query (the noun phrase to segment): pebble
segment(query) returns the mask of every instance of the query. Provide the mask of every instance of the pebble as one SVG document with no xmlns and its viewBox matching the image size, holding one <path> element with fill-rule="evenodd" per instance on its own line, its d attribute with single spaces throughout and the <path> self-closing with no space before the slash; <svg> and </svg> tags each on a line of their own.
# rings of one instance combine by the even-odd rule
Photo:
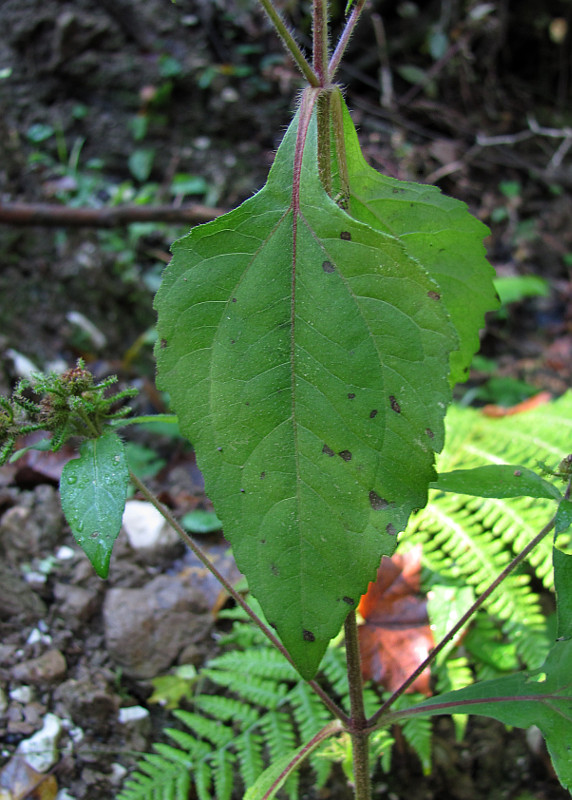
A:
<svg viewBox="0 0 572 800">
<path fill-rule="evenodd" d="M 88 620 L 97 609 L 98 594 L 98 590 L 62 583 L 56 583 L 54 587 L 54 594 L 55 598 L 58 602 L 58 613 L 76 628 L 78 623 L 82 623 Z"/>
<path fill-rule="evenodd" d="M 59 758 L 57 744 L 62 731 L 62 722 L 56 715 L 49 713 L 44 717 L 43 728 L 28 739 L 24 740 L 18 745 L 17 752 L 22 755 L 29 766 L 39 772 L 45 773 L 56 764 Z"/>
<path fill-rule="evenodd" d="M 30 686 L 25 685 L 11 689 L 9 693 L 10 699 L 22 703 L 31 703 L 34 698 L 34 689 Z"/>
<path fill-rule="evenodd" d="M 170 550 L 179 544 L 179 537 L 166 522 L 158 510 L 149 502 L 133 500 L 126 503 L 123 518 L 123 527 L 132 548 L 139 554 L 153 558 L 157 555 Z"/>
<path fill-rule="evenodd" d="M 151 678 L 167 670 L 188 644 L 209 640 L 213 617 L 205 610 L 203 596 L 198 597 L 191 586 L 184 583 L 175 576 L 162 575 L 153 579 L 141 588 L 111 588 L 106 595 L 103 608 L 105 638 L 107 651 L 126 676 L 139 679 Z"/>
<path fill-rule="evenodd" d="M 39 657 L 25 661 L 13 667 L 12 676 L 14 680 L 26 683 L 38 684 L 55 682 L 61 679 L 65 674 L 67 670 L 67 666 L 66 661 L 62 653 L 56 649 L 52 649 L 47 651 Z"/>
</svg>

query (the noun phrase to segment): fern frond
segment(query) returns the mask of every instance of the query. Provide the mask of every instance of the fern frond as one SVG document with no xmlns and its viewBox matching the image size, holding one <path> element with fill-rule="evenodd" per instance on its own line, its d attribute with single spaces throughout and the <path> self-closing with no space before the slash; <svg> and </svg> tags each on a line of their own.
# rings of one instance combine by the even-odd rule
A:
<svg viewBox="0 0 572 800">
<path fill-rule="evenodd" d="M 266 708 L 275 709 L 287 693 L 288 688 L 285 684 L 263 679 L 246 673 L 227 670 L 223 671 L 216 668 L 209 667 L 202 670 L 202 675 L 209 678 L 218 685 L 230 689 L 241 698 L 249 702 L 254 703 Z"/>
<path fill-rule="evenodd" d="M 432 491 L 427 507 L 412 519 L 403 539 L 409 545 L 422 543 L 424 564 L 447 581 L 463 581 L 481 592 L 546 523 L 553 511 L 551 502 L 531 498 L 503 499 L 484 499 Z M 535 469 L 539 460 L 555 465 L 572 447 L 572 392 L 557 401 L 523 415 L 498 419 L 485 417 L 474 409 L 451 407 L 447 420 L 447 445 L 438 462 L 441 471 L 498 463 L 516 463 Z M 493 594 L 486 604 L 487 612 L 501 621 L 503 633 L 514 643 L 525 666 L 532 668 L 542 663 L 549 645 L 545 619 L 538 596 L 531 588 L 529 574 L 512 574 L 504 583 L 502 591 Z M 531 554 L 528 561 L 536 576 L 549 588 L 552 582 L 552 546 L 547 537 Z"/>
<path fill-rule="evenodd" d="M 199 737 L 207 740 L 218 748 L 226 746 L 233 739 L 233 732 L 232 728 L 220 724 L 220 721 L 210 719 L 202 715 L 183 710 L 175 710 L 173 713 L 175 717 L 185 724 L 189 728 Z"/>
<path fill-rule="evenodd" d="M 119 794 L 116 800 L 180 800 L 188 797 L 191 783 L 189 764 L 185 765 L 178 760 L 172 760 L 168 757 L 163 757 L 152 754 L 146 754 L 138 765 L 138 771 L 127 780 Z"/>
<path fill-rule="evenodd" d="M 264 771 L 264 762 L 262 753 L 263 747 L 263 740 L 260 734 L 255 732 L 250 728 L 245 731 L 235 740 L 234 744 L 237 754 L 240 774 L 244 784 L 247 787 L 252 786 L 258 777 Z"/>
</svg>

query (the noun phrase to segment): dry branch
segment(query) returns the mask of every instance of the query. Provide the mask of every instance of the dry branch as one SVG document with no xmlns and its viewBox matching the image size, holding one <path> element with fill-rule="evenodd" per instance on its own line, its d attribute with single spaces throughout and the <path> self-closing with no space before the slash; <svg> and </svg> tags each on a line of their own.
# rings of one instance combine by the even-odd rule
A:
<svg viewBox="0 0 572 800">
<path fill-rule="evenodd" d="M 136 222 L 177 223 L 197 224 L 209 221 L 225 213 L 224 209 L 207 207 L 199 204 L 195 204 L 178 207 L 170 206 L 123 206 L 99 208 L 73 208 L 52 204 L 31 204 L 17 202 L 13 203 L 0 203 L 0 224 L 23 226 L 32 226 L 36 225 L 62 227 L 115 227 Z"/>
</svg>

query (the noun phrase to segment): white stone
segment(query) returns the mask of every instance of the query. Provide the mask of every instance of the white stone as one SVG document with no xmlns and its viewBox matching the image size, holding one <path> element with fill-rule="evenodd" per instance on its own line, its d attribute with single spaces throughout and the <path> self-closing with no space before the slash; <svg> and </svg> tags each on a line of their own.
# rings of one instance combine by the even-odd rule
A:
<svg viewBox="0 0 572 800">
<path fill-rule="evenodd" d="M 17 702 L 24 703 L 31 703 L 34 699 L 34 691 L 32 687 L 25 685 L 10 690 L 9 695 L 11 699 Z"/>
<path fill-rule="evenodd" d="M 39 772 L 46 772 L 56 764 L 59 759 L 57 744 L 62 731 L 62 722 L 56 715 L 49 713 L 45 716 L 42 729 L 28 739 L 24 740 L 18 745 L 17 752 L 21 754 L 30 767 Z"/>
<path fill-rule="evenodd" d="M 119 709 L 118 717 L 119 723 L 127 725 L 136 724 L 149 717 L 149 710 L 141 706 L 132 706 Z"/>
<path fill-rule="evenodd" d="M 150 503 L 143 501 L 131 500 L 126 503 L 123 519 L 123 526 L 131 546 L 134 550 L 147 552 L 170 546 L 178 541 L 178 536 L 170 527 L 156 508 Z"/>
<path fill-rule="evenodd" d="M 75 553 L 74 549 L 68 546 L 64 545 L 59 548 L 56 553 L 56 558 L 61 561 L 65 561 L 70 560 L 75 557 Z"/>
</svg>

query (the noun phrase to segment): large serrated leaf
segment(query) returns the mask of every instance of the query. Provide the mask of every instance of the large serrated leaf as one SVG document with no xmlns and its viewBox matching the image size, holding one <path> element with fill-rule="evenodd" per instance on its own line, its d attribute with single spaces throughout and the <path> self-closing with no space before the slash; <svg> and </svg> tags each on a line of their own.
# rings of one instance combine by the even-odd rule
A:
<svg viewBox="0 0 572 800">
<path fill-rule="evenodd" d="M 87 440 L 81 445 L 79 458 L 70 460 L 63 469 L 60 484 L 60 495 L 63 512 L 76 540 L 91 562 L 98 575 L 103 578 L 107 578 L 113 545 L 119 533 L 126 499 L 129 476 L 123 443 L 117 434 L 110 430 L 103 434 L 99 439 Z"/>
<path fill-rule="evenodd" d="M 458 344 L 435 284 L 396 238 L 351 218 L 324 193 L 317 171 L 316 126 L 313 118 L 306 135 L 299 190 L 293 177 L 297 137 L 302 124 L 298 114 L 284 138 L 265 188 L 230 214 L 195 229 L 173 246 L 174 256 L 157 297 L 159 343 L 157 349 L 160 386 L 169 392 L 183 432 L 194 444 L 208 494 L 232 544 L 237 563 L 304 677 L 313 677 L 327 645 L 374 576 L 381 556 L 393 552 L 396 532 L 403 529 L 412 510 L 425 504 L 428 484 L 434 477 L 434 451 L 443 445 L 443 415 L 450 398 L 448 379 L 449 354 Z"/>
<path fill-rule="evenodd" d="M 349 213 L 355 218 L 367 223 L 373 227 L 393 234 L 403 243 L 409 255 L 419 261 L 439 286 L 439 293 L 446 306 L 459 337 L 459 348 L 451 353 L 451 385 L 466 380 L 472 357 L 479 347 L 478 329 L 484 327 L 484 314 L 498 306 L 498 298 L 492 280 L 495 271 L 486 259 L 482 242 L 489 232 L 486 226 L 469 213 L 464 203 L 444 195 L 434 186 L 402 181 L 379 173 L 367 164 L 360 149 L 354 125 L 344 103 L 343 108 L 349 187 Z"/>
</svg>

